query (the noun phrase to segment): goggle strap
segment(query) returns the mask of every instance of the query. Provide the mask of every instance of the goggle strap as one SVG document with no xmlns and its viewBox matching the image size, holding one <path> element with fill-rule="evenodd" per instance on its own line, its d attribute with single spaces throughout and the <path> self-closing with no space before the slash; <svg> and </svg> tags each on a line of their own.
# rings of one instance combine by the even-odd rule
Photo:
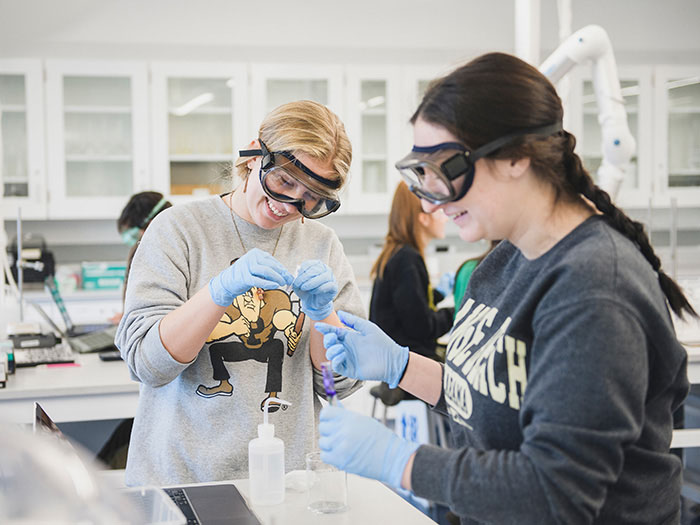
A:
<svg viewBox="0 0 700 525">
<path fill-rule="evenodd" d="M 145 229 L 145 228 L 155 216 L 163 207 L 168 201 L 166 197 L 162 197 L 156 204 L 152 209 L 147 216 L 142 222 L 141 229 Z"/>
<path fill-rule="evenodd" d="M 250 149 L 248 150 L 239 150 L 239 156 L 244 157 L 248 157 L 261 156 L 263 152 L 262 151 L 261 149 Z"/>
<path fill-rule="evenodd" d="M 562 122 L 560 121 L 546 126 L 524 129 L 514 132 L 488 143 L 472 152 L 469 157 L 472 162 L 484 157 L 500 148 L 516 138 L 522 136 L 532 134 L 548 136 L 562 130 Z"/>
</svg>

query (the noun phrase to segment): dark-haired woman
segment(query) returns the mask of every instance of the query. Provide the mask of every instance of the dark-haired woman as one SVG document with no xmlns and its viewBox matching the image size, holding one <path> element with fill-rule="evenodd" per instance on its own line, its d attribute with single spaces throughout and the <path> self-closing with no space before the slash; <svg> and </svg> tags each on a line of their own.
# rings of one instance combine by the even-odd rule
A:
<svg viewBox="0 0 700 525">
<path fill-rule="evenodd" d="M 459 228 L 462 240 L 504 239 L 479 267 L 451 332 L 445 367 L 397 345 L 372 323 L 341 313 L 341 318 L 352 330 L 323 326 L 324 343 L 335 370 L 350 377 L 382 380 L 407 390 L 449 415 L 456 449 L 448 450 L 406 442 L 373 420 L 335 406 L 321 412 L 321 458 L 344 469 L 412 490 L 416 495 L 447 504 L 466 523 L 679 523 L 682 462 L 668 451 L 672 435 L 672 414 L 687 395 L 686 352 L 676 339 L 668 307 L 676 314 L 697 315 L 675 282 L 664 273 L 641 225 L 628 218 L 591 179 L 574 152 L 575 138 L 561 128 L 562 106 L 553 86 L 537 69 L 514 57 L 497 53 L 483 55 L 432 84 L 413 117 L 414 145 L 412 153 L 396 165 L 428 211 L 442 209 Z"/>
</svg>

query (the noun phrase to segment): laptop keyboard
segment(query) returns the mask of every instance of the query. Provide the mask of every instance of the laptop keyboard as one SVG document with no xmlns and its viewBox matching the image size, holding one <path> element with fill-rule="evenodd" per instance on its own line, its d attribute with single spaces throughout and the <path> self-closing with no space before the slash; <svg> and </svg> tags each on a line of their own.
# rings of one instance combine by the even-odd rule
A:
<svg viewBox="0 0 700 525">
<path fill-rule="evenodd" d="M 93 332 L 70 338 L 69 341 L 76 351 L 81 352 L 89 352 L 104 349 L 114 345 L 114 338 L 116 330 L 116 326 L 114 329 Z"/>
<path fill-rule="evenodd" d="M 70 363 L 75 362 L 74 355 L 70 347 L 60 344 L 53 347 L 24 349 L 14 349 L 15 363 L 17 367 L 23 367 L 34 366 L 42 364 L 47 364 Z"/>
<path fill-rule="evenodd" d="M 200 523 L 196 516 L 189 500 L 183 489 L 179 488 L 167 488 L 163 489 L 179 508 L 187 520 L 187 525 L 200 525 Z"/>
</svg>

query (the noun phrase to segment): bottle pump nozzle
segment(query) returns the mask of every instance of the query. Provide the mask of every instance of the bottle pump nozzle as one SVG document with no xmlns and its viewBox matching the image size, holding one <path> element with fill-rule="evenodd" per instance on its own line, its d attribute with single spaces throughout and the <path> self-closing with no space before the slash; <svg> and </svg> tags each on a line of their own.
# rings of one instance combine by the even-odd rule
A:
<svg viewBox="0 0 700 525">
<path fill-rule="evenodd" d="M 270 397 L 264 401 L 263 406 L 263 410 L 264 414 L 263 423 L 258 425 L 258 436 L 262 438 L 263 437 L 274 437 L 274 425 L 269 423 L 269 413 L 268 411 L 270 402 L 277 402 L 282 405 L 289 406 L 293 404 L 285 400 L 280 399 L 276 397 Z"/>
</svg>

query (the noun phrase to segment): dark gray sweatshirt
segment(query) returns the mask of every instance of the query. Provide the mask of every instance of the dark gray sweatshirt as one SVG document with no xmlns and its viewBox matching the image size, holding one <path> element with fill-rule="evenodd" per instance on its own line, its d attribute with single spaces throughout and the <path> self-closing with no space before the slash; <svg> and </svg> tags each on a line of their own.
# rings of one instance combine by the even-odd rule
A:
<svg viewBox="0 0 700 525">
<path fill-rule="evenodd" d="M 668 451 L 672 434 L 672 413 L 687 395 L 686 352 L 677 340 L 657 275 L 633 243 L 611 228 L 603 218 L 594 215 L 540 257 L 531 261 L 505 240 L 476 268 L 451 334 L 443 377 L 443 394 L 436 408 L 449 414 L 456 449 L 448 450 L 423 445 L 417 452 L 411 477 L 414 494 L 447 504 L 467 523 L 567 523 L 608 523 L 612 524 L 679 523 L 682 462 Z"/>
</svg>

